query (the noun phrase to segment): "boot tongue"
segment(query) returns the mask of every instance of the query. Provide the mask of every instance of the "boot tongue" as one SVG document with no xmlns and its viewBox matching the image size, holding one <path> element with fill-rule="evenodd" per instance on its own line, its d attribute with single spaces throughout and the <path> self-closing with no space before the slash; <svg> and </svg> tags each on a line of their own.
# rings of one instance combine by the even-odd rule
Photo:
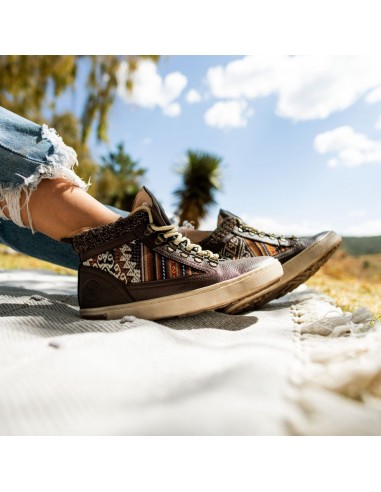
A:
<svg viewBox="0 0 381 492">
<path fill-rule="evenodd" d="M 171 223 L 165 212 L 163 208 L 152 193 L 146 187 L 142 187 L 140 191 L 137 194 L 134 201 L 132 212 L 136 209 L 143 205 L 148 206 L 151 210 L 151 211 L 155 224 L 160 226 L 167 225 L 171 225 Z"/>
<path fill-rule="evenodd" d="M 217 227 L 221 225 L 221 224 L 225 219 L 229 217 L 232 218 L 239 219 L 239 217 L 226 210 L 220 209 L 217 221 Z"/>
</svg>

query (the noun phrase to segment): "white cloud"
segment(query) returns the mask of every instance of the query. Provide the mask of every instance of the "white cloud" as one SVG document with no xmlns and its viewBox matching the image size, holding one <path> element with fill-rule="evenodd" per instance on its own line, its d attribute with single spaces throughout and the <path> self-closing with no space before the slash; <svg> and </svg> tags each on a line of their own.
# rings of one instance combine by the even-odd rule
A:
<svg viewBox="0 0 381 492">
<path fill-rule="evenodd" d="M 133 80 L 134 84 L 132 92 L 128 91 L 125 86 L 128 73 L 128 65 L 122 62 L 118 76 L 119 82 L 118 93 L 125 101 L 146 108 L 152 109 L 156 107 L 160 107 L 165 115 L 170 116 L 178 116 L 181 112 L 181 107 L 176 101 L 183 91 L 187 84 L 187 79 L 181 72 L 173 72 L 163 77 L 158 73 L 158 68 L 156 64 L 149 60 L 145 60 L 140 62 L 136 71 L 133 75 Z"/>
<path fill-rule="evenodd" d="M 305 236 L 313 235 L 326 230 L 332 230 L 332 226 L 330 224 L 308 221 L 303 221 L 299 223 L 281 223 L 275 219 L 263 216 L 250 216 L 244 213 L 239 215 L 244 222 L 260 230 L 268 233 L 283 234 L 290 236 L 295 235 L 300 237 Z M 217 219 L 208 216 L 201 224 L 199 229 L 204 230 L 215 230 Z"/>
<path fill-rule="evenodd" d="M 196 90 L 194 89 L 190 89 L 187 93 L 185 97 L 186 97 L 186 101 L 190 104 L 192 104 L 200 102 L 202 98 L 200 93 Z"/>
<path fill-rule="evenodd" d="M 376 129 L 381 130 L 381 115 L 380 115 L 374 126 Z"/>
<path fill-rule="evenodd" d="M 381 220 L 367 220 L 361 223 L 351 226 L 347 229 L 346 234 L 350 236 L 376 236 L 381 235 Z"/>
<path fill-rule="evenodd" d="M 347 212 L 346 216 L 350 219 L 357 219 L 366 217 L 368 214 L 366 210 L 362 209 L 358 209 L 356 210 L 352 210 Z"/>
<path fill-rule="evenodd" d="M 379 102 L 381 102 L 381 86 L 379 87 L 369 93 L 365 99 L 367 103 L 371 104 Z"/>
<path fill-rule="evenodd" d="M 252 110 L 248 108 L 248 104 L 242 100 L 234 100 L 230 101 L 221 101 L 216 103 L 205 112 L 204 119 L 207 125 L 219 128 L 234 128 L 245 127 L 247 126 L 248 118 L 253 114 Z"/>
<path fill-rule="evenodd" d="M 230 99 L 255 99 L 273 94 L 277 96 L 277 112 L 279 116 L 300 120 L 322 119 L 337 111 L 343 110 L 349 107 L 370 90 L 381 85 L 381 57 L 353 56 L 295 56 L 291 57 L 281 56 L 274 57 L 250 56 L 231 62 L 224 67 L 220 66 L 210 68 L 207 73 L 207 82 L 212 95 L 217 98 Z M 373 90 L 373 96 L 367 95 L 371 100 L 377 98 Z"/>
<path fill-rule="evenodd" d="M 224 67 L 220 66 L 210 68 L 207 73 L 207 83 L 213 95 L 218 98 L 238 98 L 242 97 L 250 99 L 268 95 L 277 90 L 279 83 L 277 80 L 276 74 L 279 70 L 280 65 L 286 61 L 286 57 L 265 57 L 261 56 L 255 57 L 247 57 L 231 62 Z"/>
<path fill-rule="evenodd" d="M 342 126 L 333 130 L 325 132 L 316 136 L 314 140 L 314 149 L 321 154 L 334 153 L 337 155 L 327 161 L 330 167 L 342 166 L 349 167 L 354 167 L 370 163 L 381 163 L 381 141 L 370 140 L 366 135 L 355 132 L 351 126 Z"/>
<path fill-rule="evenodd" d="M 366 214 L 365 210 L 351 213 L 351 225 L 347 226 L 343 226 L 342 221 L 340 226 L 336 227 L 330 222 L 325 222 L 307 220 L 303 220 L 299 222 L 280 222 L 272 217 L 260 216 L 251 216 L 244 213 L 238 214 L 244 222 L 254 227 L 267 233 L 274 233 L 277 235 L 283 234 L 287 236 L 294 235 L 298 237 L 312 236 L 323 231 L 337 230 L 339 234 L 347 236 L 370 236 L 381 235 L 381 220 L 365 219 Z M 200 230 L 206 230 L 211 231 L 215 229 L 217 221 L 215 217 L 208 216 L 200 225 Z M 355 224 L 352 223 L 356 220 Z"/>
<path fill-rule="evenodd" d="M 244 222 L 256 228 L 265 232 L 270 233 L 301 236 L 306 236 L 313 235 L 326 230 L 331 230 L 332 228 L 331 224 L 309 221 L 302 221 L 299 223 L 281 223 L 272 218 L 259 216 L 257 217 L 250 217 L 243 214 L 242 218 Z"/>
<path fill-rule="evenodd" d="M 163 114 L 164 114 L 171 117 L 175 117 L 180 115 L 181 113 L 181 107 L 179 103 L 171 103 L 163 108 Z"/>
</svg>

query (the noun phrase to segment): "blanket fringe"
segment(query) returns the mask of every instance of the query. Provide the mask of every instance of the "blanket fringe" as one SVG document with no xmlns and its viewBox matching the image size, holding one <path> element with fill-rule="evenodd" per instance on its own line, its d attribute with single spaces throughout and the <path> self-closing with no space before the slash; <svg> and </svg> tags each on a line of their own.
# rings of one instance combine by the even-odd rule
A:
<svg viewBox="0 0 381 492">
<path fill-rule="evenodd" d="M 366 402 L 371 405 L 381 409 L 381 402 L 375 398 L 381 398 L 381 325 L 367 308 L 358 309 L 352 313 L 344 312 L 335 305 L 334 301 L 326 296 L 314 292 L 309 294 L 291 307 L 291 311 L 295 327 L 295 334 L 308 362 L 303 367 L 303 386 L 321 386 L 340 395 L 359 401 Z"/>
</svg>

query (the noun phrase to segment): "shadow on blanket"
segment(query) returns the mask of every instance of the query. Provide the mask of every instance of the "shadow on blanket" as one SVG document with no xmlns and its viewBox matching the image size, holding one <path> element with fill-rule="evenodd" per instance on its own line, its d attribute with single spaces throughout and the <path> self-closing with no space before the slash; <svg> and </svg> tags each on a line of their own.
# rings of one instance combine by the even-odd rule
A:
<svg viewBox="0 0 381 492">
<path fill-rule="evenodd" d="M 0 296 L 2 299 L 0 317 L 36 317 L 40 318 L 39 328 L 41 328 L 41 321 L 47 323 L 47 327 L 51 327 L 51 320 L 59 317 L 61 323 L 68 324 L 80 321 L 78 310 L 79 310 L 77 297 L 72 295 L 52 294 L 48 294 L 38 290 L 6 286 L 8 287 L 0 287 Z M 179 330 L 203 329 L 208 328 L 235 331 L 247 328 L 258 322 L 255 316 L 249 316 L 231 315 L 213 311 L 198 314 L 198 315 L 167 319 L 157 322 L 169 328 Z M 102 322 L 93 323 L 94 331 L 101 331 Z M 46 336 L 52 336 L 48 332 Z"/>
</svg>

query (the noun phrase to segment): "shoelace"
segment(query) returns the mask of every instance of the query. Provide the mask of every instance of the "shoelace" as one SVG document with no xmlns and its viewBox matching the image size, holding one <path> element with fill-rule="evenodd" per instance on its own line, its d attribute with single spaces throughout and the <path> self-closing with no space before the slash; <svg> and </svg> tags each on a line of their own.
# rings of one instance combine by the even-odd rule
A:
<svg viewBox="0 0 381 492">
<path fill-rule="evenodd" d="M 157 226 L 153 224 L 148 225 L 153 231 L 158 232 L 162 234 L 163 238 L 168 239 L 173 238 L 171 242 L 176 246 L 182 245 L 184 250 L 190 253 L 194 253 L 198 256 L 212 261 L 217 263 L 220 258 L 218 254 L 214 254 L 211 250 L 204 250 L 200 245 L 192 243 L 188 237 L 183 236 L 176 226 L 172 225 L 164 226 Z"/>
<path fill-rule="evenodd" d="M 242 222 L 244 221 L 239 220 L 239 226 L 241 229 L 246 231 L 252 234 L 256 234 L 261 237 L 265 237 L 266 236 L 272 239 L 277 239 L 281 241 L 285 241 L 286 237 L 283 235 L 277 235 L 273 233 L 267 233 L 263 231 L 260 231 L 244 223 Z M 293 235 L 288 239 L 297 240 L 297 237 Z"/>
</svg>

